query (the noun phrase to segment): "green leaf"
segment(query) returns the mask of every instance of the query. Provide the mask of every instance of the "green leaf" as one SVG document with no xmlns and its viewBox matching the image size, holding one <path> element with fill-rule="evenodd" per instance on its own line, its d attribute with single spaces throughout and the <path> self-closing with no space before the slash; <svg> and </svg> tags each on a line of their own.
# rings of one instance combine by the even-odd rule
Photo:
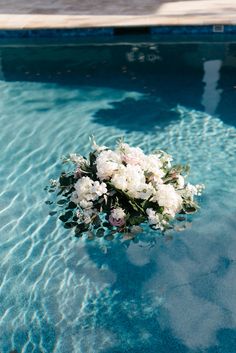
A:
<svg viewBox="0 0 236 353">
<path fill-rule="evenodd" d="M 53 216 L 57 214 L 57 211 L 52 211 L 48 213 L 50 214 L 48 215 Z"/>
<path fill-rule="evenodd" d="M 107 228 L 112 228 L 112 225 L 110 223 L 106 222 L 105 223 L 104 221 L 103 226 Z"/>
<path fill-rule="evenodd" d="M 53 202 L 49 200 L 48 200 L 44 202 L 46 203 L 45 204 L 49 205 L 53 204 Z"/>
<path fill-rule="evenodd" d="M 82 233 L 88 230 L 89 229 L 89 225 L 82 222 L 83 223 L 77 223 L 75 230 L 75 232 L 81 233 L 82 231 Z"/>
<path fill-rule="evenodd" d="M 192 214 L 196 212 L 199 207 L 196 203 L 192 202 L 191 203 L 185 204 L 183 206 L 183 210 L 185 214 Z"/>
<path fill-rule="evenodd" d="M 90 152 L 89 157 L 90 167 L 92 168 L 94 165 L 96 161 L 96 157 L 94 153 Z"/>
<path fill-rule="evenodd" d="M 73 212 L 71 211 L 67 211 L 67 212 L 59 217 L 59 218 L 62 222 L 66 222 L 73 216 Z"/>
<path fill-rule="evenodd" d="M 64 228 L 69 229 L 74 227 L 78 224 L 75 222 L 67 222 L 65 223 L 64 224 Z"/>
<path fill-rule="evenodd" d="M 105 236 L 104 239 L 110 241 L 114 239 L 114 235 L 113 234 L 109 234 Z"/>
<path fill-rule="evenodd" d="M 72 175 L 67 175 L 67 174 L 63 172 L 60 177 L 59 180 L 60 186 L 63 187 L 67 187 L 73 184 L 74 182 L 74 176 Z"/>
<path fill-rule="evenodd" d="M 80 228 L 78 224 L 75 228 L 75 237 L 81 237 L 83 234 L 83 229 Z"/>
<path fill-rule="evenodd" d="M 60 205 L 64 205 L 67 201 L 67 199 L 61 199 L 57 201 L 57 204 Z"/>
<path fill-rule="evenodd" d="M 96 236 L 99 237 L 103 237 L 105 233 L 105 230 L 103 228 L 99 228 L 96 233 Z"/>
<path fill-rule="evenodd" d="M 145 222 L 146 218 L 147 217 L 141 216 L 137 216 L 133 217 L 130 217 L 129 222 L 130 225 L 138 225 L 144 222 Z"/>
<path fill-rule="evenodd" d="M 178 216 L 177 218 L 176 216 L 176 220 L 180 221 L 181 222 L 186 220 L 186 217 L 182 216 Z"/>
<path fill-rule="evenodd" d="M 78 206 L 73 202 L 71 200 L 66 208 L 67 209 L 74 209 Z"/>
<path fill-rule="evenodd" d="M 101 221 L 99 217 L 100 216 L 96 216 L 93 220 L 92 222 L 95 229 L 99 228 L 101 225 Z"/>
</svg>

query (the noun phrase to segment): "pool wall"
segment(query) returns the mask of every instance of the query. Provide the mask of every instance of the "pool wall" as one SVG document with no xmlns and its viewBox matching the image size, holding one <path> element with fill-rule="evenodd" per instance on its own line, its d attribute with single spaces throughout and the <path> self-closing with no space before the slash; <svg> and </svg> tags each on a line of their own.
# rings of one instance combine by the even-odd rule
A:
<svg viewBox="0 0 236 353">
<path fill-rule="evenodd" d="M 76 37 L 88 37 L 99 36 L 99 37 L 131 34 L 140 35 L 138 34 L 159 35 L 170 35 L 174 34 L 183 35 L 197 35 L 201 34 L 214 35 L 217 33 L 217 35 L 236 34 L 236 25 L 203 25 L 199 26 L 191 25 L 182 26 L 181 24 L 177 26 L 142 26 L 114 27 L 92 28 L 75 28 L 45 29 L 0 29 L 0 38 L 53 38 Z"/>
</svg>

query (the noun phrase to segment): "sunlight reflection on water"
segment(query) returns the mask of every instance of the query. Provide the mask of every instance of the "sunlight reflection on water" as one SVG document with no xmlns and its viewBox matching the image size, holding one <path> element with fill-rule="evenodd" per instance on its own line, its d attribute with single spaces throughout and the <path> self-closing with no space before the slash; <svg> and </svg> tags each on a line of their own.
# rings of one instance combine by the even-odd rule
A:
<svg viewBox="0 0 236 353">
<path fill-rule="evenodd" d="M 213 352 L 218 343 L 222 353 L 229 353 L 226 341 L 235 336 L 236 318 L 235 295 L 235 268 L 236 254 L 235 219 L 236 209 L 234 200 L 236 192 L 235 154 L 236 132 L 234 124 L 222 122 L 221 116 L 207 113 L 182 104 L 168 104 L 159 93 L 151 96 L 139 90 L 138 84 L 134 90 L 90 85 L 64 85 L 60 83 L 41 82 L 1 81 L 0 121 L 3 126 L 1 140 L 2 161 L 0 165 L 1 199 L 0 203 L 1 233 L 0 256 L 2 260 L 0 272 L 0 351 L 8 353 L 14 349 L 23 352 L 103 353 L 144 352 Z M 98 243 L 75 239 L 69 231 L 65 231 L 56 219 L 48 216 L 48 209 L 44 203 L 47 196 L 43 190 L 49 179 L 56 176 L 61 170 L 60 159 L 61 155 L 76 151 L 86 154 L 89 149 L 88 137 L 94 133 L 98 142 L 112 147 L 118 137 L 124 136 L 127 142 L 141 147 L 148 152 L 157 147 L 168 150 L 180 162 L 189 162 L 192 168 L 191 174 L 193 182 L 205 182 L 207 189 L 201 201 L 202 209 L 193 219 L 191 226 L 181 233 L 174 233 L 173 238 L 157 237 L 155 246 L 149 248 L 145 242 L 125 244 L 118 242 L 107 244 L 108 249 L 105 253 Z M 136 103 L 147 107 L 147 129 L 138 126 L 139 118 Z M 214 110 L 209 101 L 211 83 L 217 89 L 216 80 L 211 80 L 200 98 Z M 168 113 L 168 118 L 160 124 L 155 109 Z M 128 119 L 119 122 L 124 111 L 134 116 L 134 122 Z M 179 78 L 175 83 L 176 90 L 180 82 Z"/>
</svg>

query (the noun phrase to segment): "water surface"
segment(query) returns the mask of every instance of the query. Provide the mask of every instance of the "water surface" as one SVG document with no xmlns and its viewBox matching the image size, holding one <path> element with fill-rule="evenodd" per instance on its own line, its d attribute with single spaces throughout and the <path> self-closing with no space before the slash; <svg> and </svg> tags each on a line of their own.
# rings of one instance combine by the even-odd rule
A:
<svg viewBox="0 0 236 353">
<path fill-rule="evenodd" d="M 236 205 L 236 174 L 235 170 L 236 124 L 235 110 L 236 88 L 236 43 L 149 43 L 79 44 L 5 45 L 0 48 L 0 91 L 1 156 L 0 171 L 0 227 L 1 231 L 0 254 L 0 352 L 7 353 L 14 349 L 24 353 L 153 353 L 185 352 L 228 353 L 236 352 Z M 76 239 L 55 217 L 49 217 L 44 188 L 50 178 L 57 176 L 61 170 L 60 157 L 70 152 L 89 153 L 88 136 L 95 135 L 98 142 L 113 147 L 117 138 L 124 136 L 126 141 L 149 152 L 156 148 L 162 148 L 173 154 L 177 161 L 191 164 L 191 181 L 206 183 L 206 191 L 201 200 L 201 210 L 183 232 L 174 232 L 171 237 L 156 236 L 156 243 L 144 241 L 151 235 L 145 232 L 139 242 L 103 244 Z"/>
</svg>

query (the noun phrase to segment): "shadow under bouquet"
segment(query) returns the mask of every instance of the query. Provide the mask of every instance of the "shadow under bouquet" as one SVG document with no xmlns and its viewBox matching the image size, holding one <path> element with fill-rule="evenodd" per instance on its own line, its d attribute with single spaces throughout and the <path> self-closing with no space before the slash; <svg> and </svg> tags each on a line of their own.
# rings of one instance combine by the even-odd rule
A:
<svg viewBox="0 0 236 353">
<path fill-rule="evenodd" d="M 172 164 L 172 156 L 161 150 L 156 151 L 150 154 L 146 154 L 138 147 L 133 147 L 119 140 L 116 147 L 113 151 L 105 146 L 99 146 L 92 140 L 92 150 L 87 158 L 77 154 L 71 154 L 62 161 L 67 164 L 67 171 L 62 172 L 58 180 L 51 180 L 49 191 L 57 191 L 56 204 L 60 207 L 59 218 L 63 223 L 65 228 L 74 228 L 76 237 L 85 234 L 91 238 L 95 236 L 100 237 L 129 234 L 131 238 L 142 231 L 141 225 L 146 223 L 153 229 L 163 233 L 168 229 L 173 228 L 174 220 L 181 220 L 181 215 L 195 213 L 199 207 L 195 200 L 196 196 L 201 195 L 204 185 L 193 185 L 185 181 L 189 171 L 189 166 L 177 165 Z"/>
</svg>

